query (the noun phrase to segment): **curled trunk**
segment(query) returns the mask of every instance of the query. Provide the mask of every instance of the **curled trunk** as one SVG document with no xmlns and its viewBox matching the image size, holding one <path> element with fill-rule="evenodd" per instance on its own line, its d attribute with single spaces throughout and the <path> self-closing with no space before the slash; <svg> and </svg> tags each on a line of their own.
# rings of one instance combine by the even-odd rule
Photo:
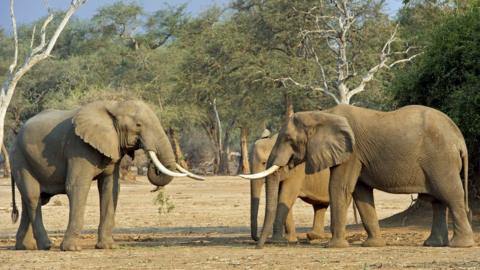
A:
<svg viewBox="0 0 480 270">
<path fill-rule="evenodd" d="M 173 178 L 174 177 L 163 174 L 157 170 L 157 169 L 153 163 L 154 162 L 150 162 L 148 168 L 147 177 L 151 184 L 162 187 L 170 183 L 173 179 Z M 169 169 L 174 170 L 174 169 L 169 168 Z"/>
<path fill-rule="evenodd" d="M 156 137 L 145 138 L 144 146 L 146 151 L 151 151 L 155 152 L 156 156 L 163 166 L 169 170 L 175 172 L 176 170 L 176 162 L 174 153 L 171 145 L 166 134 L 161 127 L 156 133 Z M 150 161 L 147 174 L 147 177 L 152 184 L 158 186 L 164 186 L 172 181 L 173 177 L 164 174 L 157 170 L 154 164 Z"/>
</svg>

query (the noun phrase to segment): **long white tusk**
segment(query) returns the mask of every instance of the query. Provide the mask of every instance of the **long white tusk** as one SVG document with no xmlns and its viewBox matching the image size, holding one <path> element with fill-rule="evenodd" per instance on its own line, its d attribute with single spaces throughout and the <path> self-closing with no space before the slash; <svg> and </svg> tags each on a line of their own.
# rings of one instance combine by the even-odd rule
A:
<svg viewBox="0 0 480 270">
<path fill-rule="evenodd" d="M 246 175 L 240 174 L 239 176 L 246 179 L 253 180 L 263 178 L 273 173 L 279 169 L 280 167 L 276 165 L 272 165 L 271 167 L 264 171 L 254 174 Z"/>
<path fill-rule="evenodd" d="M 183 177 L 188 175 L 184 173 L 180 173 L 171 171 L 164 166 L 158 159 L 155 152 L 152 151 L 148 151 L 148 153 L 151 159 L 159 171 L 164 174 L 169 176 L 176 177 Z"/>
<path fill-rule="evenodd" d="M 182 167 L 178 164 L 176 164 L 176 166 L 177 170 L 181 172 L 186 174 L 189 177 L 196 180 L 203 181 L 206 179 L 203 177 L 190 172 Z"/>
</svg>

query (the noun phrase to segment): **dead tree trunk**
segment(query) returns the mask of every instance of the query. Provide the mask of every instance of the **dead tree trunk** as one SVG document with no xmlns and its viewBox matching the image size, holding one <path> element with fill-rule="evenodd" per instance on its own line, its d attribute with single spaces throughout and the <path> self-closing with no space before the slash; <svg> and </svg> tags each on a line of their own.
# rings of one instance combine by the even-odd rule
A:
<svg viewBox="0 0 480 270">
<path fill-rule="evenodd" d="M 9 155 L 7 150 L 4 144 L 2 144 L 1 152 L 4 159 L 4 177 L 10 177 L 11 170 L 10 163 Z"/>
<path fill-rule="evenodd" d="M 226 129 L 223 137 L 223 141 L 220 150 L 220 154 L 219 169 L 218 174 L 228 175 L 230 174 L 229 161 L 229 155 L 230 149 L 229 145 L 230 135 L 230 128 Z"/>
<path fill-rule="evenodd" d="M 240 143 L 241 155 L 240 160 L 239 173 L 246 174 L 250 174 L 250 166 L 248 158 L 249 153 L 248 152 L 248 135 L 249 131 L 248 128 L 242 127 L 241 130 L 240 139 Z"/>
<path fill-rule="evenodd" d="M 288 121 L 289 118 L 294 114 L 293 101 L 291 96 L 290 96 L 286 91 L 284 96 L 285 98 L 286 111 L 285 112 L 285 119 Z"/>
<path fill-rule="evenodd" d="M 176 160 L 179 165 L 186 169 L 188 169 L 188 166 L 180 146 L 178 138 L 176 133 L 174 129 L 173 128 L 169 128 L 168 130 L 168 134 L 170 139 Z"/>
</svg>

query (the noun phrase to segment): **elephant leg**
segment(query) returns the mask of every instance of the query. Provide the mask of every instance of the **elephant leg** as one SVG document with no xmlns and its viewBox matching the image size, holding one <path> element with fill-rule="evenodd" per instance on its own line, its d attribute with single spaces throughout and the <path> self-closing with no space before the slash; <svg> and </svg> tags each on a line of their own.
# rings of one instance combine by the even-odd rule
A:
<svg viewBox="0 0 480 270">
<path fill-rule="evenodd" d="M 448 232 L 447 217 L 446 213 L 447 213 L 446 205 L 440 201 L 434 199 L 431 203 L 432 203 L 433 217 L 432 224 L 431 233 L 427 240 L 426 239 L 423 246 L 431 246 L 436 247 L 447 246 L 449 242 L 448 241 Z"/>
<path fill-rule="evenodd" d="M 324 219 L 326 211 L 328 207 L 328 205 L 313 205 L 314 213 L 314 219 L 313 224 L 312 231 L 308 232 L 306 237 L 310 240 L 314 240 L 323 238 L 327 235 L 324 230 Z"/>
<path fill-rule="evenodd" d="M 60 247 L 62 251 L 78 251 L 82 249 L 77 243 L 82 227 L 83 227 L 85 206 L 88 194 L 93 177 L 89 177 L 88 168 L 91 165 L 80 162 L 76 163 L 70 162 L 69 166 L 66 184 L 66 191 L 69 201 L 69 219 L 67 229 L 65 233 L 63 241 Z"/>
<path fill-rule="evenodd" d="M 275 220 L 274 222 L 272 240 L 275 241 L 284 241 L 283 231 L 284 225 L 288 225 L 287 232 L 288 233 L 287 240 L 290 242 L 296 242 L 297 238 L 293 218 L 293 214 L 291 210 L 296 199 L 299 196 L 302 183 L 303 183 L 303 179 L 299 179 L 287 178 L 281 184 L 278 205 Z"/>
<path fill-rule="evenodd" d="M 18 230 L 17 229 L 16 240 L 15 249 L 20 250 L 36 250 L 37 248 L 36 241 L 34 237 L 33 236 L 33 232 L 32 225 L 30 222 L 26 208 L 25 204 L 22 199 L 22 210 L 20 224 Z"/>
<path fill-rule="evenodd" d="M 464 192 L 461 180 L 459 174 L 448 173 L 437 177 L 434 177 L 432 183 L 436 184 L 435 188 L 438 193 L 437 199 L 445 203 L 449 208 L 452 214 L 453 222 L 453 237 L 449 242 L 449 246 L 454 247 L 469 247 L 474 246 L 473 232 L 467 216 L 464 199 Z"/>
<path fill-rule="evenodd" d="M 118 174 L 118 168 L 113 175 L 110 175 L 100 178 L 97 183 L 99 192 L 100 200 L 100 223 L 98 229 L 98 239 L 97 243 L 95 247 L 98 249 L 109 249 L 114 248 L 114 242 L 112 232 L 114 225 L 115 210 L 117 205 L 119 189 Z"/>
<path fill-rule="evenodd" d="M 355 201 L 357 207 L 364 227 L 368 235 L 367 240 L 361 245 L 368 247 L 379 247 L 387 245 L 383 239 L 382 239 L 378 220 L 375 208 L 373 192 L 373 188 L 366 185 L 359 181 L 357 184 L 353 193 L 353 197 Z"/>
<path fill-rule="evenodd" d="M 362 166 L 356 157 L 354 155 L 347 161 L 332 169 L 331 174 L 331 178 L 329 186 L 329 192 L 331 215 L 331 227 L 332 237 L 329 242 L 328 247 L 336 248 L 347 247 L 349 246 L 348 241 L 345 239 L 346 231 L 347 211 L 352 199 L 352 194 L 361 170 Z"/>
<path fill-rule="evenodd" d="M 449 242 L 449 246 L 454 247 L 471 247 L 475 245 L 472 229 L 468 220 L 464 202 L 463 200 L 453 201 L 448 202 L 447 204 L 451 211 L 453 220 L 453 231 L 454 231 L 452 239 Z"/>
<path fill-rule="evenodd" d="M 293 210 L 291 207 L 290 210 L 288 213 L 285 224 L 285 230 L 287 235 L 286 237 L 288 242 L 292 243 L 296 243 L 298 240 L 296 232 L 296 229 L 293 214 Z"/>
<path fill-rule="evenodd" d="M 28 248 L 33 248 L 33 244 L 29 243 L 31 234 L 32 233 L 35 239 L 37 248 L 43 250 L 49 250 L 51 247 L 51 242 L 49 239 L 43 224 L 41 209 L 40 186 L 39 182 L 28 172 L 28 170 L 23 169 L 19 172 L 21 181 L 17 181 L 17 185 L 22 196 L 22 218 L 23 224 L 20 225 L 20 235 L 18 235 L 21 241 L 23 235 L 23 240 L 28 246 Z M 18 247 L 22 249 L 22 243 L 19 243 Z M 31 232 L 29 233 L 31 227 Z"/>
</svg>

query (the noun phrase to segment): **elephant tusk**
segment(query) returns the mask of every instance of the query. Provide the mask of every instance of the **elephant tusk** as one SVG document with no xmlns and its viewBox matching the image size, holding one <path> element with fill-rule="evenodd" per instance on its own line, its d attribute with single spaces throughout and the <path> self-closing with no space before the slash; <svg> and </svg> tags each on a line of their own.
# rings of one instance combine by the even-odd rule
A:
<svg viewBox="0 0 480 270">
<path fill-rule="evenodd" d="M 272 165 L 271 167 L 264 171 L 254 174 L 245 175 L 241 174 L 239 176 L 246 179 L 250 180 L 254 180 L 258 179 L 263 178 L 273 173 L 279 169 L 280 167 L 276 165 Z"/>
<path fill-rule="evenodd" d="M 203 181 L 206 179 L 203 177 L 190 172 L 182 167 L 178 164 L 176 164 L 176 169 L 182 173 L 184 173 L 189 177 L 195 180 Z"/>
<path fill-rule="evenodd" d="M 148 151 L 148 153 L 151 159 L 159 171 L 164 174 L 169 176 L 176 177 L 183 177 L 188 175 L 184 173 L 180 173 L 171 171 L 164 166 L 158 159 L 155 152 L 152 151 Z"/>
</svg>

